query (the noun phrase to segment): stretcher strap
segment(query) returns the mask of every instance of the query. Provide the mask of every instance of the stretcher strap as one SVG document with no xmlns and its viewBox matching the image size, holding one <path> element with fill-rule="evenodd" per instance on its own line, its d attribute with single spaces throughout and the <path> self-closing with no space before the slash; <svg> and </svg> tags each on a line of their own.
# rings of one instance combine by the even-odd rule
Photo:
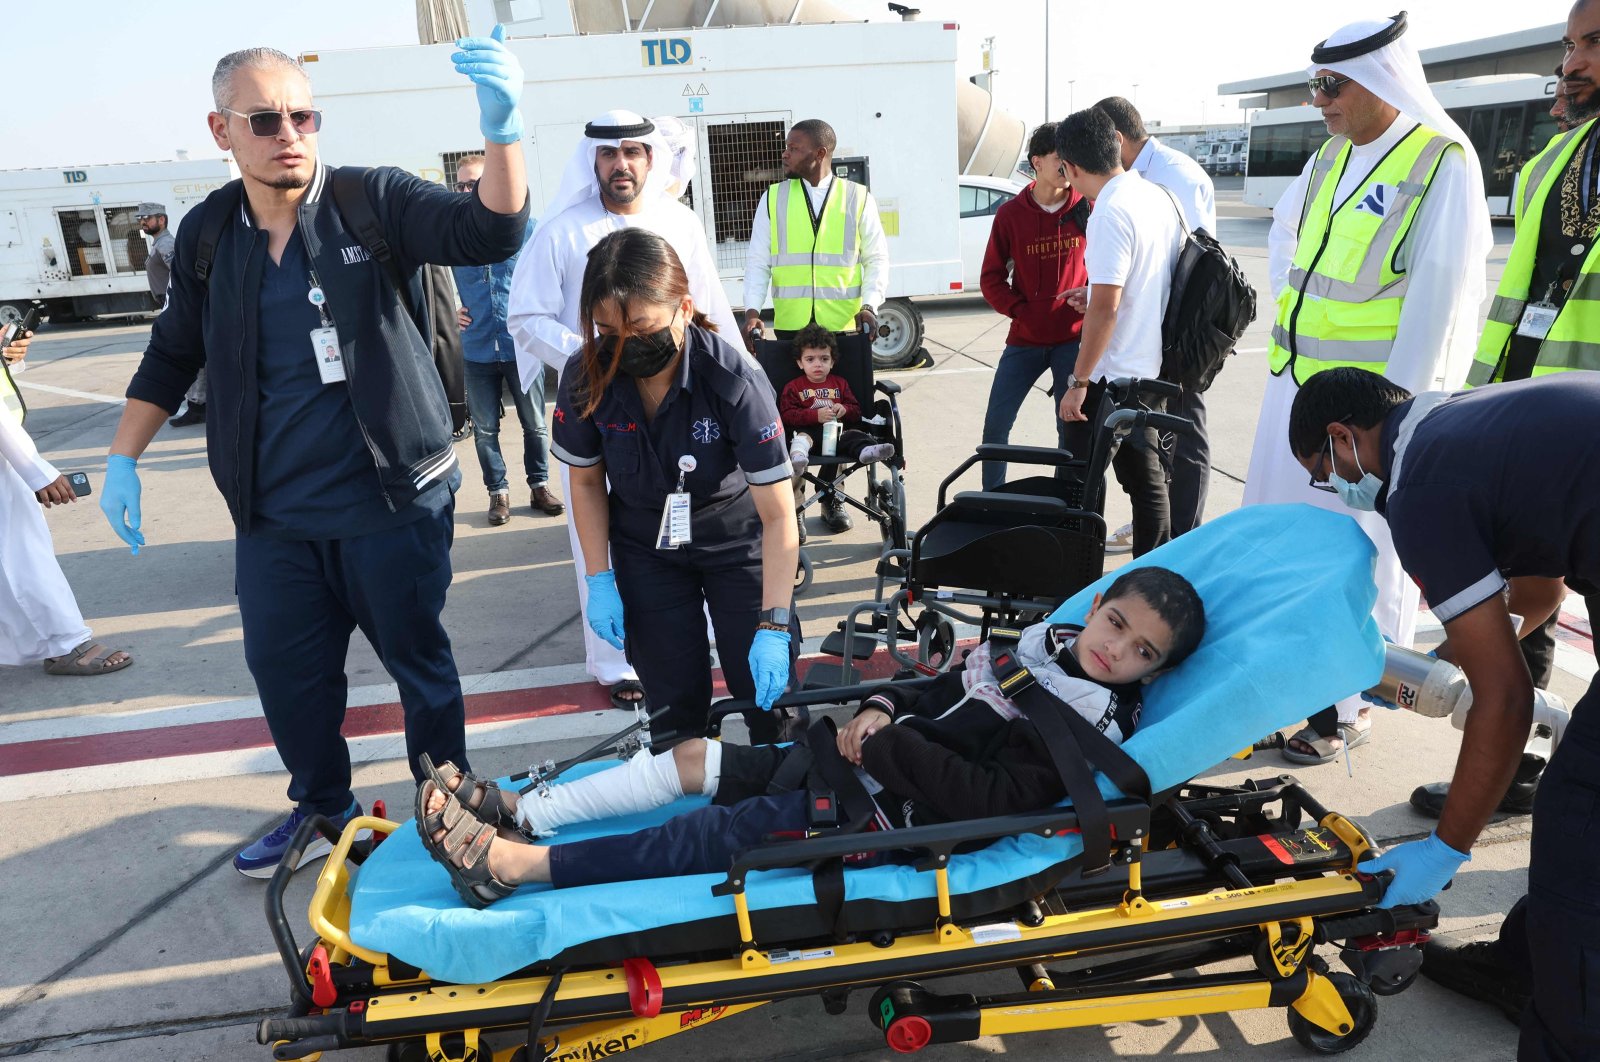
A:
<svg viewBox="0 0 1600 1062">
<path fill-rule="evenodd" d="M 1040 735 L 1077 815 L 1084 842 L 1084 875 L 1093 875 L 1109 868 L 1112 835 L 1106 804 L 1093 774 L 1097 766 L 1126 795 L 1150 803 L 1151 787 L 1144 769 L 1117 744 L 1035 680 L 1034 676 L 1014 655 L 1020 632 L 997 629 L 991 637 L 991 660 L 995 676 L 1006 696 L 1019 706 Z"/>
</svg>

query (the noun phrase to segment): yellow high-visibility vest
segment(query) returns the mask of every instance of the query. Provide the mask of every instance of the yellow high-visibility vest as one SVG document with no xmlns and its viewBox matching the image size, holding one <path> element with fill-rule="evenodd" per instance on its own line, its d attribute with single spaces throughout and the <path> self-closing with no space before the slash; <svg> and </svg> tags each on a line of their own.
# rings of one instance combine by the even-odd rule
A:
<svg viewBox="0 0 1600 1062">
<path fill-rule="evenodd" d="M 1285 289 L 1280 296 L 1268 351 L 1271 371 L 1276 376 L 1292 365 L 1295 382 L 1302 383 L 1318 370 L 1349 365 L 1381 374 L 1387 367 L 1409 278 L 1395 269 L 1395 258 L 1445 151 L 1454 141 L 1418 124 L 1389 151 L 1355 191 L 1339 204 L 1334 202 L 1337 186 L 1351 155 L 1351 142 L 1343 136 L 1331 138 L 1319 151 L 1309 178 L 1296 251 Z"/>
<path fill-rule="evenodd" d="M 1529 297 L 1546 202 L 1594 124 L 1594 120 L 1557 136 L 1521 169 L 1514 210 L 1515 238 L 1466 381 L 1469 388 L 1501 380 L 1510 340 L 1520 322 Z M 1548 333 L 1540 343 L 1531 375 L 1536 376 L 1575 369 L 1600 370 L 1600 250 L 1599 238 L 1590 247 Z"/>
<path fill-rule="evenodd" d="M 859 243 L 867 196 L 866 187 L 835 176 L 814 226 L 809 199 L 802 180 L 792 179 L 768 187 L 767 206 L 771 236 L 772 282 L 776 329 L 794 331 L 814 322 L 834 332 L 849 331 L 862 305 L 863 271 Z"/>
</svg>

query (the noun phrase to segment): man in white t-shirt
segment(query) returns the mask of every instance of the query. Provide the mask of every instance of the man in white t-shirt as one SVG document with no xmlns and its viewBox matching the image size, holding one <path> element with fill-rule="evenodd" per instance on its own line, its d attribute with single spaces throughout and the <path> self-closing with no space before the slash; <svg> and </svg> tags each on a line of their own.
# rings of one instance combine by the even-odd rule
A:
<svg viewBox="0 0 1600 1062">
<path fill-rule="evenodd" d="M 1109 97 L 1094 104 L 1111 118 L 1120 138 L 1120 156 L 1123 168 L 1171 192 L 1190 231 L 1203 228 L 1212 235 L 1217 235 L 1214 185 L 1211 179 L 1191 157 L 1166 145 L 1147 133 L 1138 109 L 1123 97 Z M 1168 472 L 1171 533 L 1176 538 L 1202 523 L 1209 483 L 1210 453 L 1203 392 L 1187 391 L 1168 402 L 1168 412 L 1192 422 L 1192 429 L 1177 434 L 1170 449 L 1162 453 Z M 1123 552 L 1131 542 L 1131 526 L 1108 539 L 1108 552 Z"/>
<path fill-rule="evenodd" d="M 1089 221 L 1085 252 L 1089 287 L 1062 293 L 1079 304 L 1085 315 L 1079 354 L 1060 402 L 1059 415 L 1066 424 L 1067 449 L 1084 454 L 1102 422 L 1093 420 L 1107 381 L 1121 377 L 1152 378 L 1159 376 L 1162 360 L 1161 326 L 1182 238 L 1182 225 L 1167 193 L 1122 166 L 1116 129 L 1107 113 L 1093 108 L 1072 114 L 1057 126 L 1057 151 L 1073 187 L 1095 202 Z M 1147 429 L 1143 446 L 1122 445 L 1113 459 L 1113 469 L 1133 508 L 1133 555 L 1140 556 L 1171 538 L 1167 485 L 1156 432 Z"/>
</svg>

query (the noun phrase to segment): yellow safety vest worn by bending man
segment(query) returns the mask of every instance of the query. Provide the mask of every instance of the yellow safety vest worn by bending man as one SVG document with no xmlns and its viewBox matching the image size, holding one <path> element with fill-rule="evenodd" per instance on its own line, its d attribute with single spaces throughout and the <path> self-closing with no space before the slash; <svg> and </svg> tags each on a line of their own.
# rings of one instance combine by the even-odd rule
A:
<svg viewBox="0 0 1600 1062">
<path fill-rule="evenodd" d="M 818 216 L 813 218 L 809 197 L 800 179 L 793 179 L 769 186 L 766 203 L 771 234 L 774 325 L 779 331 L 794 331 L 814 322 L 833 332 L 849 331 L 862 306 L 863 266 L 860 251 L 862 220 L 868 197 L 866 187 L 839 177 L 834 177 Z"/>
<path fill-rule="evenodd" d="M 1514 206 L 1515 238 L 1466 381 L 1469 388 L 1502 380 L 1511 340 L 1527 310 L 1548 197 L 1562 180 L 1577 151 L 1586 143 L 1594 124 L 1594 120 L 1557 136 L 1522 168 Z M 1572 284 L 1539 345 L 1531 376 L 1576 369 L 1600 370 L 1600 249 L 1600 239 L 1592 239 Z M 1544 304 L 1546 292 L 1537 292 L 1533 302 Z"/>
<path fill-rule="evenodd" d="M 1342 135 L 1328 140 L 1318 152 L 1308 182 L 1295 254 L 1284 292 L 1280 295 L 1268 352 L 1271 371 L 1276 376 L 1292 365 L 1293 378 L 1301 384 L 1318 370 L 1349 365 L 1378 373 L 1385 372 L 1397 331 L 1409 275 L 1397 270 L 1395 259 L 1451 139 L 1419 124 L 1398 142 L 1347 199 L 1335 204 L 1335 192 L 1351 156 L 1351 142 Z"/>
</svg>

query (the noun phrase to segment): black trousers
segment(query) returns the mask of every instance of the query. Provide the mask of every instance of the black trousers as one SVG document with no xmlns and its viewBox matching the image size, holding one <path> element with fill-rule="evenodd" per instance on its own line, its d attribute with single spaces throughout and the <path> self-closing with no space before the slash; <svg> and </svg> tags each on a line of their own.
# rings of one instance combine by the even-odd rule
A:
<svg viewBox="0 0 1600 1062">
<path fill-rule="evenodd" d="M 709 611 L 727 691 L 735 698 L 754 698 L 755 689 L 748 658 L 761 612 L 762 572 L 758 527 L 754 550 L 749 542 L 701 543 L 679 550 L 659 550 L 613 535 L 611 547 L 618 592 L 624 604 L 627 658 L 639 675 L 652 711 L 669 706 L 672 710 L 652 727 L 658 733 L 703 734 L 713 696 L 710 647 L 706 633 L 704 612 Z M 755 742 L 777 740 L 779 721 L 771 711 L 752 721 L 750 734 Z M 791 685 L 800 641 L 798 623 L 791 608 Z"/>
<path fill-rule="evenodd" d="M 1167 542 L 1172 537 L 1166 472 L 1161 459 L 1158 432 L 1146 428 L 1143 432 L 1143 446 L 1133 445 L 1137 434 L 1125 439 L 1110 463 L 1117 480 L 1131 501 L 1133 510 L 1133 556 L 1140 556 Z M 1098 437 L 1103 423 L 1097 416 L 1106 386 L 1104 380 L 1089 383 L 1083 407 L 1091 419 L 1066 423 L 1063 445 L 1075 455 L 1088 455 L 1092 443 L 1105 441 Z M 1161 411 L 1164 407 L 1164 399 L 1153 399 L 1146 403 L 1152 410 Z"/>
<path fill-rule="evenodd" d="M 1167 411 L 1193 422 L 1192 430 L 1177 433 L 1171 448 L 1164 451 L 1162 456 L 1168 472 L 1171 534 L 1175 538 L 1197 527 L 1203 520 L 1209 485 L 1211 459 L 1203 393 L 1186 391 L 1169 402 Z"/>
<path fill-rule="evenodd" d="M 236 582 L 246 661 L 255 681 L 275 746 L 291 777 L 288 795 L 303 812 L 343 813 L 352 802 L 350 757 L 341 729 L 348 699 L 345 663 L 351 632 L 359 626 L 398 686 L 404 712 L 407 753 L 414 778 L 421 780 L 416 761 L 424 751 L 436 762 L 450 761 L 466 769 L 463 696 L 449 638 L 439 620 L 452 578 L 453 501 L 440 513 L 385 531 L 340 540 L 288 541 L 241 536 L 236 541 Z"/>
</svg>

